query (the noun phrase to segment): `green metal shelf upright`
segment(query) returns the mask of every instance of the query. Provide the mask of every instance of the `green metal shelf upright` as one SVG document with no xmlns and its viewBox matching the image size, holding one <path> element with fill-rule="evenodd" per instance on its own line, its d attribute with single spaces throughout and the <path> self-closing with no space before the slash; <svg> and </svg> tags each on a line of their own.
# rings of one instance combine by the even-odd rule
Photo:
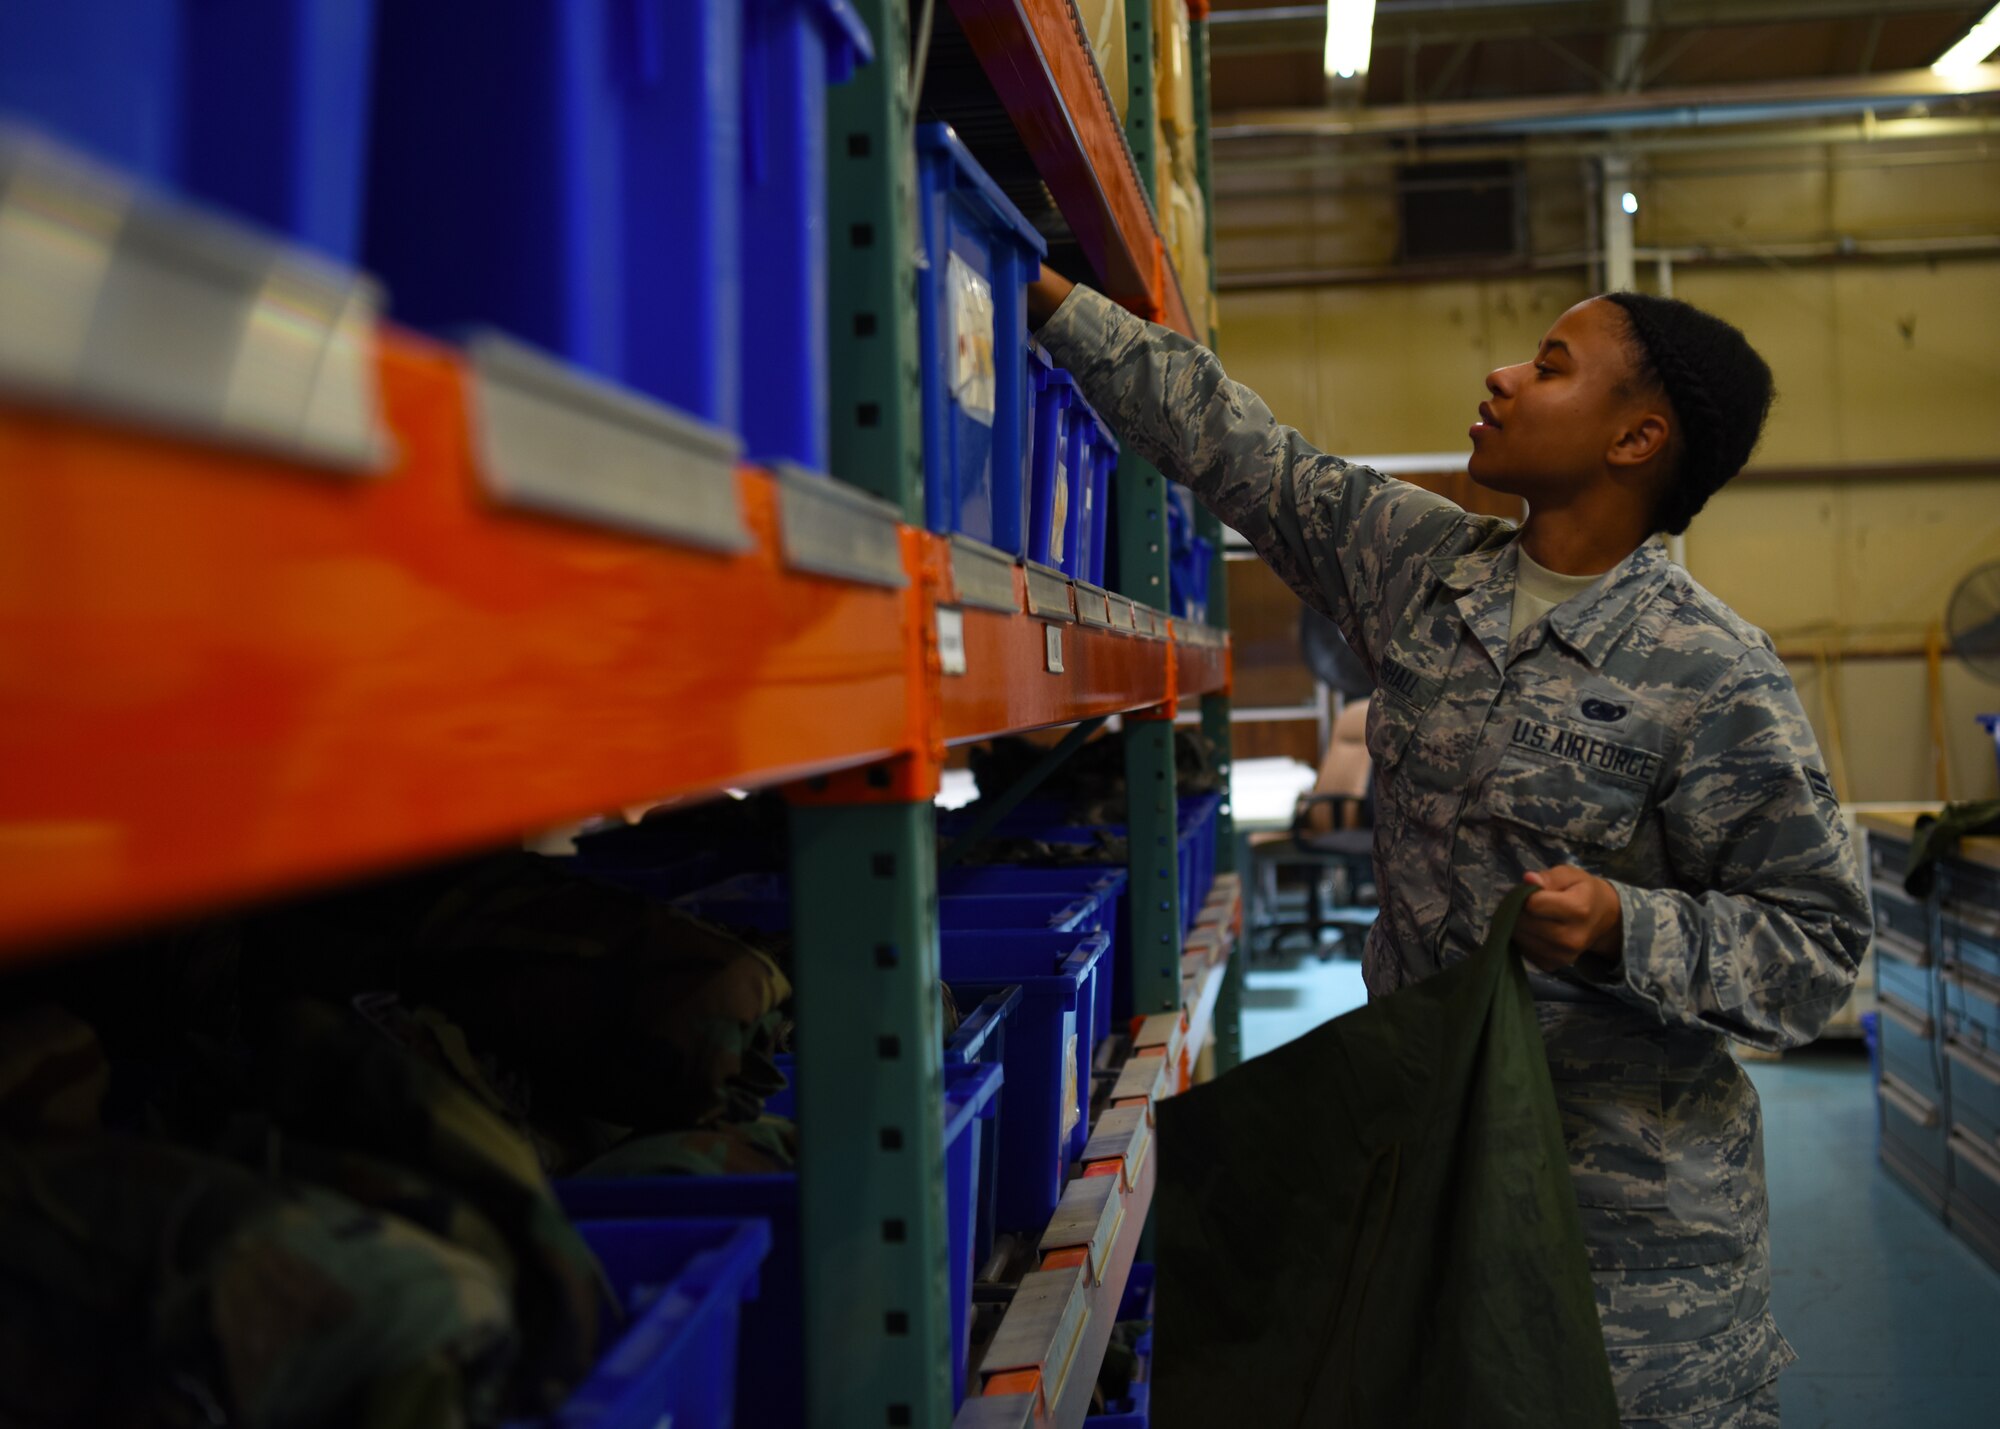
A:
<svg viewBox="0 0 2000 1429">
<path fill-rule="evenodd" d="M 1180 912 L 1176 778 L 1171 708 L 1164 719 L 1126 719 L 1126 766 L 1129 801 L 1131 945 L 1134 1012 L 1139 1014 L 1176 1011 L 1181 1005 L 1182 926 Z M 1119 593 L 1161 609 L 1169 608 L 1166 480 L 1151 464 L 1127 448 L 1116 471 Z M 1149 0 L 1127 7 L 1128 104 L 1124 130 L 1142 186 L 1158 208 L 1155 187 L 1157 98 L 1154 85 L 1154 24 Z"/>
<path fill-rule="evenodd" d="M 951 1419 L 949 1260 L 943 1161 L 935 811 L 927 790 L 894 797 L 892 768 L 878 766 L 831 782 L 853 801 L 794 805 L 791 818 L 798 1033 L 804 1312 L 808 1422 L 814 1429 L 944 1425 Z M 915 271 L 917 209 L 908 13 L 904 0 L 855 0 L 877 43 L 876 61 L 828 93 L 828 222 L 833 472 L 893 505 L 910 525 L 923 525 L 923 458 Z"/>
<path fill-rule="evenodd" d="M 813 1427 L 944 1425 L 952 1420 L 939 1024 L 936 817 L 920 781 L 887 764 L 832 777 L 803 793 L 792 814 L 808 1405 Z M 899 508 L 908 524 L 923 525 L 923 463 L 914 258 L 917 247 L 908 7 L 899 0 L 855 0 L 878 42 L 878 61 L 829 94 L 829 222 L 834 473 Z M 1126 716 L 1130 812 L 1134 1012 L 1145 1014 L 1180 1010 L 1182 931 L 1173 707 Z M 1159 610 L 1169 606 L 1164 477 L 1142 459 L 1128 455 L 1118 467 L 1120 593 Z M 1150 4 L 1129 6 L 1130 104 L 1125 129 L 1137 168 L 1150 196 L 1156 163 Z M 1238 1051 L 1236 977 L 1230 977 L 1216 1018 L 1217 1054 L 1232 1065 Z M 1206 26 L 1195 25 L 1202 184 L 1207 187 Z M 1228 770 L 1229 704 L 1226 695 L 1204 695 L 1202 716 Z M 1217 548 L 1210 624 L 1224 624 L 1219 528 L 1204 512 L 1202 528 Z M 1233 865 L 1234 845 L 1226 826 L 1217 838 L 1219 867 Z"/>
<path fill-rule="evenodd" d="M 1204 200 L 1204 244 L 1209 274 L 1215 273 L 1211 128 L 1209 26 L 1206 18 L 1197 18 L 1190 25 L 1190 57 L 1196 125 L 1197 178 Z M 1215 1068 L 1220 1074 L 1241 1062 L 1241 1005 L 1245 958 L 1238 956 L 1228 962 L 1214 1024 Z M 1209 624 L 1227 629 L 1229 617 L 1223 530 L 1220 520 L 1204 508 L 1197 516 L 1197 532 L 1212 544 L 1208 608 Z M 1202 728 L 1217 750 L 1218 767 L 1227 787 L 1233 768 L 1233 741 L 1230 694 L 1226 691 L 1202 696 Z M 1248 872 L 1238 869 L 1232 805 L 1226 796 L 1218 818 L 1216 866 L 1219 872 Z M 1210 347 L 1216 344 L 1216 331 L 1212 323 L 1207 336 Z M 1213 319 L 1213 300 L 1208 307 Z"/>
</svg>

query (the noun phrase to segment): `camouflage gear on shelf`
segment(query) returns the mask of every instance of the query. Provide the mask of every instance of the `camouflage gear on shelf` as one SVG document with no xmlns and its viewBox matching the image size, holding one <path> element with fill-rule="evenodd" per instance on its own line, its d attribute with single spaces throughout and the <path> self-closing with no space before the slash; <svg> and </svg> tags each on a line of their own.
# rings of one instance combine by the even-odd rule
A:
<svg viewBox="0 0 2000 1429">
<path fill-rule="evenodd" d="M 351 1013 L 319 1003 L 297 1002 L 276 1011 L 240 1101 L 251 1110 L 233 1120 L 227 1142 L 245 1157 L 286 1168 L 287 1154 L 299 1156 L 298 1168 L 358 1200 L 373 1196 L 467 1245 L 489 1251 L 498 1237 L 511 1260 L 521 1349 L 510 1406 L 524 1413 L 552 1410 L 593 1365 L 608 1291 L 596 1260 L 559 1209 L 531 1147 L 456 1082 L 417 1059 Z M 420 1189 L 423 1180 L 435 1187 L 427 1198 Z"/>
<path fill-rule="evenodd" d="M 967 865 L 1012 865 L 1054 867 L 1100 867 L 1108 865 L 1125 866 L 1130 862 L 1129 841 L 1098 830 L 1091 842 L 1083 844 L 1058 843 L 1020 836 L 997 836 L 978 843 L 960 861 Z M 940 837 L 940 850 L 952 847 L 951 838 Z"/>
<path fill-rule="evenodd" d="M 687 1131 L 650 1133 L 635 1136 L 573 1173 L 583 1177 L 613 1177 L 673 1175 L 760 1175 L 792 1172 L 797 1169 L 798 1139 L 796 1124 L 783 1118 L 763 1117 L 758 1120 Z"/>
<path fill-rule="evenodd" d="M 1128 823 L 1127 773 L 1124 735 L 1120 733 L 1093 739 L 1074 752 L 1028 796 L 1030 801 L 1062 804 L 1070 821 L 1079 825 Z M 1011 788 L 1049 753 L 1045 746 L 1024 738 L 1006 737 L 972 749 L 971 768 L 983 799 L 997 798 Z M 1175 730 L 1176 786 L 1182 797 L 1225 792 L 1214 743 L 1199 729 L 1184 728 Z"/>
<path fill-rule="evenodd" d="M 241 1167 L 166 1146 L 95 1136 L 34 1148 L 0 1145 L 0 1422 L 51 1425 L 244 1426 L 248 1429 L 427 1429 L 496 1423 L 514 1343 L 507 1289 L 488 1263 L 391 1216 L 378 1215 L 320 1187 L 282 1191 Z"/>
<path fill-rule="evenodd" d="M 1915 821 L 1904 882 L 1904 891 L 1917 900 L 1927 900 L 1935 887 L 1937 864 L 1955 854 L 1961 841 L 1966 837 L 2000 834 L 2000 799 L 1947 803 L 1939 812 L 1920 814 Z"/>
<path fill-rule="evenodd" d="M 462 1028 L 470 1045 L 525 1079 L 534 1091 L 537 1115 L 544 1105 L 641 1130 L 685 1129 L 756 1118 L 766 1097 L 786 1085 L 773 1060 L 788 1041 L 790 984 L 772 957 L 721 929 L 686 916 L 653 896 L 582 877 L 559 861 L 523 856 L 494 860 L 446 896 L 426 920 L 404 975 L 405 1001 L 437 1008 Z"/>
<path fill-rule="evenodd" d="M 1380 997 L 1461 960 L 1477 948 L 1481 919 L 1526 872 L 1572 862 L 1616 885 L 1624 917 L 1623 957 L 1599 976 L 1534 979 L 1623 1414 L 1668 1419 L 1732 1403 L 1772 1380 L 1792 1356 L 1770 1317 L 1759 1102 L 1724 1040 L 1787 1048 L 1813 1038 L 1850 990 L 1870 924 L 1858 866 L 1807 720 L 1768 638 L 1730 612 L 1648 542 L 1592 590 L 1507 639 L 1517 559 L 1512 523 L 1469 514 L 1442 497 L 1314 450 L 1198 346 L 1079 288 L 1040 333 L 1127 445 L 1191 488 L 1311 605 L 1331 616 L 1378 681 L 1367 733 L 1377 773 L 1377 881 L 1384 903 L 1366 950 L 1370 993 Z"/>
<path fill-rule="evenodd" d="M 0 1015 L 0 1137 L 39 1140 L 88 1134 L 99 1130 L 101 1109 L 109 1083 L 109 1066 L 95 1030 L 55 1004 L 37 1003 Z"/>
</svg>

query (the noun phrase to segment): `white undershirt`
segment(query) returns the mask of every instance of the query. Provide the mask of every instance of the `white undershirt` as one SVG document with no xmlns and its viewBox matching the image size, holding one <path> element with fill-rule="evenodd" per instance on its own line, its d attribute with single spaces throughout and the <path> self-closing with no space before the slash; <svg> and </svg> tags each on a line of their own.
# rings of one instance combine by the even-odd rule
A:
<svg viewBox="0 0 2000 1429">
<path fill-rule="evenodd" d="M 1589 575 L 1567 575 L 1551 571 L 1532 560 L 1523 548 L 1517 546 L 1518 568 L 1511 618 L 1510 641 L 1553 609 L 1595 587 L 1608 573 Z"/>
</svg>

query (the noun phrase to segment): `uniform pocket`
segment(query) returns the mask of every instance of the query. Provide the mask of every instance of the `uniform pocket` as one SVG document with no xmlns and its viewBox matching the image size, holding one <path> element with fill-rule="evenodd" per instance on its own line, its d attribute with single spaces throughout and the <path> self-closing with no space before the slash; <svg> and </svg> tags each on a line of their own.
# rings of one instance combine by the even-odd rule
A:
<svg viewBox="0 0 2000 1429">
<path fill-rule="evenodd" d="M 1379 694 L 1371 702 L 1366 729 L 1366 742 L 1372 762 L 1377 769 L 1394 769 L 1401 761 L 1424 712 L 1392 697 Z"/>
<path fill-rule="evenodd" d="M 1646 808 L 1650 784 L 1606 767 L 1617 762 L 1627 769 L 1641 768 L 1637 751 L 1625 756 L 1604 753 L 1602 743 L 1585 740 L 1573 745 L 1558 731 L 1551 749 L 1523 748 L 1518 741 L 1501 759 L 1489 779 L 1484 805 L 1493 817 L 1525 828 L 1538 835 L 1547 853 L 1574 848 L 1618 851 L 1631 842 Z M 1543 732 L 1558 727 L 1535 726 Z"/>
<path fill-rule="evenodd" d="M 1663 1089 L 1665 1065 L 1663 1051 L 1650 1040 L 1578 1022 L 1549 1035 L 1546 1053 L 1579 1207 L 1656 1212 L 1668 1206 Z"/>
</svg>

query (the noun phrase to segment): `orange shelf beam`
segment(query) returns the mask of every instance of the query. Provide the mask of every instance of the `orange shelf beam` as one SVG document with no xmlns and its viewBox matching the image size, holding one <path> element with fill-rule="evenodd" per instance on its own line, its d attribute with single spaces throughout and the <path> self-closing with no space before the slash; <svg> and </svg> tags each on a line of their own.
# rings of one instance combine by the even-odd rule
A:
<svg viewBox="0 0 2000 1429">
<path fill-rule="evenodd" d="M 939 746 L 1159 704 L 1190 684 L 1189 659 L 1209 671 L 1220 654 L 1080 623 L 1061 624 L 1063 674 L 1047 674 L 1046 622 L 1024 613 L 965 611 L 966 675 L 942 676 L 932 633 L 950 559 L 943 538 L 899 528 L 907 591 L 800 573 L 780 556 L 778 483 L 754 469 L 736 475 L 753 547 L 730 557 L 495 505 L 482 483 L 467 427 L 467 373 L 450 349 L 392 331 L 379 345 L 384 415 L 398 454 L 393 469 L 371 479 L 336 478 L 277 459 L 107 425 L 87 417 L 0 404 L 0 960 L 63 941 L 473 849 L 633 803 L 781 783 L 905 754 L 933 760 Z"/>
<path fill-rule="evenodd" d="M 1227 692 L 1230 687 L 1230 648 L 1227 644 L 1215 645 L 1192 643 L 1177 639 L 1173 647 L 1176 664 L 1176 694 L 1181 697 Z"/>
<path fill-rule="evenodd" d="M 386 418 L 400 448 L 397 467 L 374 480 L 342 481 L 275 461 L 24 409 L 0 409 L 0 850 L 0 946 L 61 937 L 482 845 L 629 802 L 783 779 L 888 753 L 908 743 L 905 594 L 786 570 L 777 557 L 775 483 L 748 470 L 739 477 L 756 548 L 728 558 L 495 507 L 480 488 L 468 442 L 462 371 L 445 349 L 390 335 L 380 358 Z"/>
<path fill-rule="evenodd" d="M 1050 625 L 1028 615 L 967 610 L 965 617 L 967 676 L 942 679 L 943 728 L 947 743 L 960 744 L 1160 704 L 1168 698 L 1167 663 L 1169 645 L 1079 624 Z M 1047 672 L 1046 629 L 1060 631 L 1062 674 Z"/>
<path fill-rule="evenodd" d="M 1193 337 L 1191 318 L 1122 134 L 1124 129 L 1098 79 L 1095 64 L 1068 0 L 949 0 L 957 20 L 1107 295 L 1141 316 Z"/>
</svg>

